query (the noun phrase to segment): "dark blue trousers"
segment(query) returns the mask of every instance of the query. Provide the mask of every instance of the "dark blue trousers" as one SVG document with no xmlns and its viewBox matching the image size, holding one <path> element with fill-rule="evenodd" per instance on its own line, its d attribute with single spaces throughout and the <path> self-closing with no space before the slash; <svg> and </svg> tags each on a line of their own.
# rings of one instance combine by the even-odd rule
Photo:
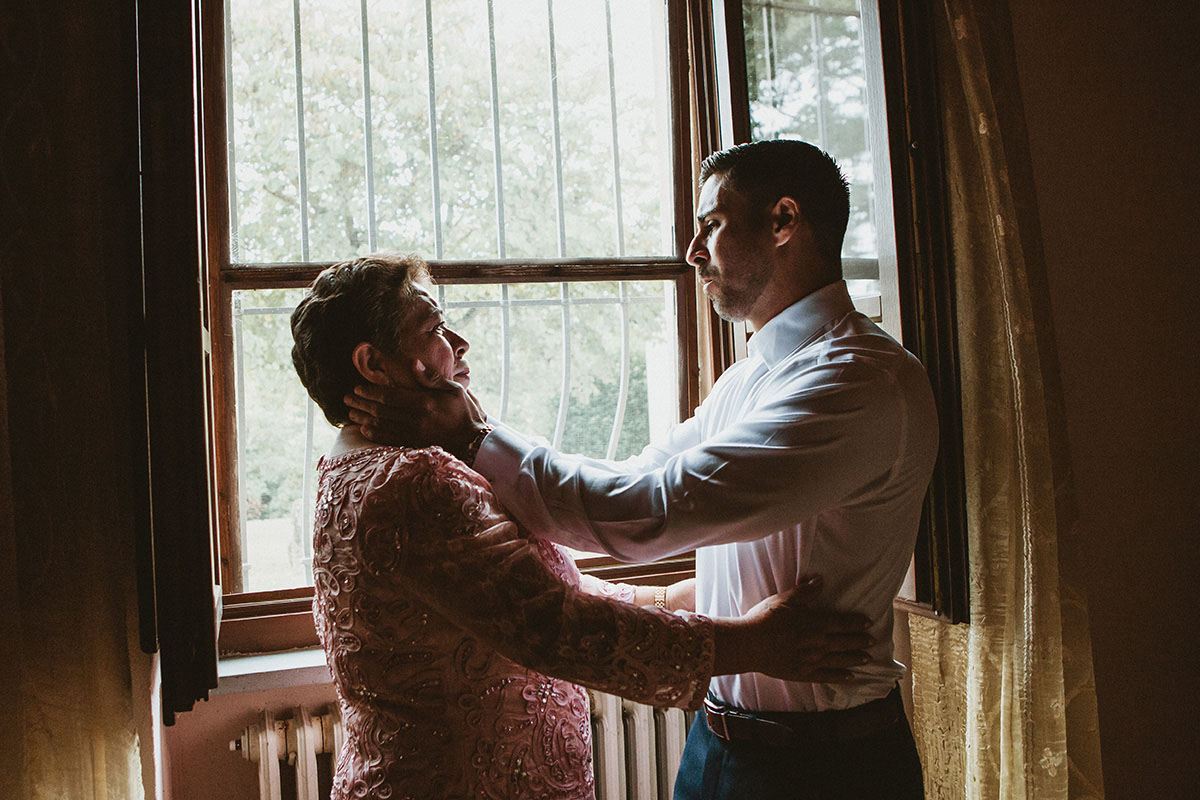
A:
<svg viewBox="0 0 1200 800">
<path fill-rule="evenodd" d="M 674 791 L 674 800 L 922 800 L 924 796 L 921 766 L 907 719 L 902 716 L 898 722 L 864 738 L 850 741 L 818 742 L 795 747 L 774 747 L 754 742 L 725 742 L 712 734 L 702 712 L 697 715 L 688 736 Z"/>
</svg>

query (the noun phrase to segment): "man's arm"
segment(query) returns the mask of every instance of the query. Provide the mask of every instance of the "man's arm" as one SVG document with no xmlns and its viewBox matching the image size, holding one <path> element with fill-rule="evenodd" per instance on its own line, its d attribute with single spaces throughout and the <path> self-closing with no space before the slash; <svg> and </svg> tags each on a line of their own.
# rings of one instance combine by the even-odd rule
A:
<svg viewBox="0 0 1200 800">
<path fill-rule="evenodd" d="M 696 419 L 683 423 L 675 437 L 679 450 L 662 449 L 656 457 L 619 464 L 561 454 L 501 426 L 484 438 L 472 466 L 490 480 L 505 508 L 534 534 L 581 550 L 602 551 L 627 561 L 653 560 L 704 545 L 758 539 L 846 501 L 886 477 L 894 462 L 904 433 L 905 405 L 889 375 L 871 366 L 852 362 L 822 364 L 798 376 L 781 399 L 760 407 L 716 435 L 702 440 Z M 422 424 L 447 419 L 461 428 L 476 424 L 461 410 L 425 412 Z M 456 406 L 452 390 L 431 401 Z"/>
<path fill-rule="evenodd" d="M 719 433 L 671 455 L 660 466 L 641 468 L 567 455 L 533 443 L 509 429 L 499 428 L 485 439 L 473 467 L 489 479 L 504 506 L 534 534 L 581 550 L 602 551 L 626 561 L 649 561 L 706 545 L 759 539 L 844 502 L 886 476 L 895 462 L 904 423 L 902 406 L 890 381 L 878 381 L 879 373 L 866 367 L 821 369 L 787 398 L 760 408 Z"/>
</svg>

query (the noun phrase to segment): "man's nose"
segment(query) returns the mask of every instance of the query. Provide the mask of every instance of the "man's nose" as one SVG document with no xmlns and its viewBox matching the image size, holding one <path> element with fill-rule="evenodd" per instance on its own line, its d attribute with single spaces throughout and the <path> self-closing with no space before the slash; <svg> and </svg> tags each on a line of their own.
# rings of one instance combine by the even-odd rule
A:
<svg viewBox="0 0 1200 800">
<path fill-rule="evenodd" d="M 699 232 L 690 242 L 686 255 L 686 261 L 694 267 L 698 268 L 709 261 L 708 252 L 701 242 Z"/>
<path fill-rule="evenodd" d="M 453 349 L 456 357 L 460 358 L 466 354 L 470 346 L 469 342 L 463 337 L 450 329 L 449 333 Z"/>
</svg>

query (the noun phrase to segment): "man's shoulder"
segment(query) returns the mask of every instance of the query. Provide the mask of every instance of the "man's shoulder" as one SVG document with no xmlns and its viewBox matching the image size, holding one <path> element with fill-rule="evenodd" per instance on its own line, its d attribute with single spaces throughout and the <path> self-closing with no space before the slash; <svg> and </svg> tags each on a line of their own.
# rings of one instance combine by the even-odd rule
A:
<svg viewBox="0 0 1200 800">
<path fill-rule="evenodd" d="M 927 375 L 919 360 L 881 329 L 861 317 L 850 324 L 843 322 L 794 352 L 775 369 L 774 387 L 770 393 L 772 402 L 794 406 L 806 414 L 812 407 L 871 408 L 881 415 L 888 408 L 923 407 L 931 392 Z"/>
<path fill-rule="evenodd" d="M 895 377 L 903 373 L 918 372 L 921 376 L 925 375 L 924 367 L 918 358 L 882 328 L 861 314 L 850 314 L 831 329 L 812 346 L 815 354 L 809 354 L 817 361 L 827 363 L 840 363 L 855 368 L 861 368 L 861 373 L 865 378 L 874 372 Z"/>
</svg>

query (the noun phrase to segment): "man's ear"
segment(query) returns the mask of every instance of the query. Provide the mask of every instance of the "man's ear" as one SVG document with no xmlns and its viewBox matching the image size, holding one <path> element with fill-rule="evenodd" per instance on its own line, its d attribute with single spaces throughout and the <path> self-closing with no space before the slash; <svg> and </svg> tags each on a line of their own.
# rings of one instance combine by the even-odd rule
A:
<svg viewBox="0 0 1200 800">
<path fill-rule="evenodd" d="M 370 383 L 387 386 L 391 385 L 392 381 L 385 367 L 386 356 L 380 350 L 368 342 L 361 342 L 354 349 L 352 353 L 352 361 L 359 374 Z"/>
<path fill-rule="evenodd" d="M 785 244 L 795 236 L 803 221 L 799 207 L 794 198 L 784 195 L 778 200 L 770 211 L 771 231 L 777 246 Z"/>
</svg>

